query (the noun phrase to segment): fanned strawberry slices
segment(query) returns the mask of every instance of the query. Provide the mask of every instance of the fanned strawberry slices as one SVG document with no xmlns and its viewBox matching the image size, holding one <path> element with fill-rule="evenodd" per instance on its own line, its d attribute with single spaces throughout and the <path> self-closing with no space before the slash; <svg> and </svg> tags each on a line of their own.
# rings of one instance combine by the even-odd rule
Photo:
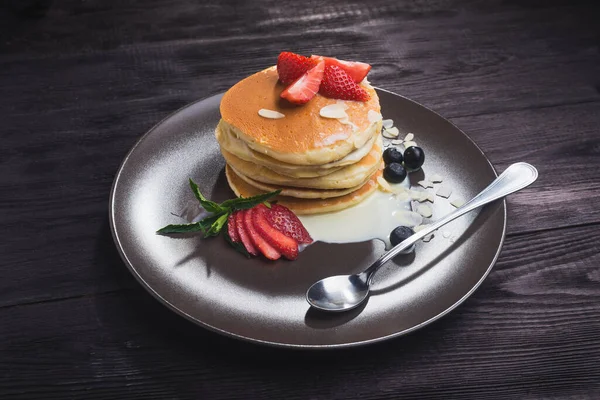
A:
<svg viewBox="0 0 600 400">
<path fill-rule="evenodd" d="M 341 60 L 334 58 L 315 55 L 308 57 L 289 52 L 281 52 L 278 58 L 277 69 L 280 82 L 287 86 L 280 96 L 292 103 L 300 105 L 309 102 L 318 91 L 324 96 L 335 99 L 359 101 L 363 102 L 368 101 L 369 95 L 360 84 L 365 78 L 372 67 L 365 63 Z"/>
<path fill-rule="evenodd" d="M 297 259 L 299 252 L 299 244 L 309 244 L 313 242 L 309 234 L 296 215 L 286 207 L 276 204 L 267 206 L 265 202 L 280 194 L 280 190 L 249 197 L 240 197 L 227 200 L 219 204 L 206 198 L 200 191 L 198 185 L 190 178 L 189 183 L 193 193 L 204 210 L 208 212 L 207 216 L 197 222 L 182 224 L 170 224 L 158 230 L 157 234 L 182 234 L 202 232 L 205 237 L 218 236 L 222 231 L 226 240 L 237 250 L 249 256 L 257 256 L 262 253 L 268 260 L 277 260 L 282 256 L 290 260 Z"/>
<path fill-rule="evenodd" d="M 290 260 L 297 259 L 299 252 L 299 243 L 306 244 L 312 243 L 312 239 L 296 215 L 290 210 L 283 206 L 275 204 L 270 209 L 262 203 L 250 209 L 237 211 L 228 220 L 228 231 L 232 244 L 242 244 L 250 255 L 258 255 L 257 249 L 269 260 L 277 260 L 282 256 Z"/>
</svg>

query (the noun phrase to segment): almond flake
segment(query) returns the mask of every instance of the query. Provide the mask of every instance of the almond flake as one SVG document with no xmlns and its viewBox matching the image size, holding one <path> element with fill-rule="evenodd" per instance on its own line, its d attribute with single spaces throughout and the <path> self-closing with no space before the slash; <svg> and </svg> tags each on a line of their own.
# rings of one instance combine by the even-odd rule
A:
<svg viewBox="0 0 600 400">
<path fill-rule="evenodd" d="M 387 132 L 391 134 L 396 136 L 396 138 L 399 134 L 399 132 L 398 128 L 394 127 L 393 127 L 386 129 Z"/>
<path fill-rule="evenodd" d="M 388 129 L 393 127 L 393 120 L 391 119 L 384 119 L 386 120 L 382 120 L 382 122 L 383 128 Z"/>
<path fill-rule="evenodd" d="M 413 141 L 405 141 L 404 144 L 405 148 L 412 147 L 414 146 L 415 148 L 417 145 L 417 143 Z"/>
<path fill-rule="evenodd" d="M 459 197 L 454 197 L 450 202 L 451 205 L 457 208 L 458 208 L 465 204 L 465 202 L 463 198 Z"/>
<path fill-rule="evenodd" d="M 433 174 L 433 175 L 430 180 L 431 182 L 436 183 L 440 183 L 444 181 L 444 178 L 439 174 Z"/>
<path fill-rule="evenodd" d="M 425 242 L 429 242 L 434 236 L 433 232 L 432 234 L 427 235 L 422 239 L 424 243 Z"/>
<path fill-rule="evenodd" d="M 400 145 L 404 142 L 401 141 L 403 140 L 395 139 L 391 141 L 391 144 L 396 145 Z"/>
<path fill-rule="evenodd" d="M 404 139 L 404 141 L 412 141 L 414 138 L 414 134 L 412 133 L 408 133 Z"/>
<path fill-rule="evenodd" d="M 423 181 L 419 181 L 418 184 L 419 185 L 426 189 L 427 188 L 433 188 L 433 183 L 429 181 L 425 180 L 421 180 Z"/>
<path fill-rule="evenodd" d="M 322 107 L 319 112 L 321 117 L 335 119 L 340 119 L 347 118 L 348 116 L 344 109 L 342 105 L 335 103 Z"/>
<path fill-rule="evenodd" d="M 276 111 L 271 110 L 267 109 L 260 109 L 258 112 L 259 115 L 265 118 L 272 119 L 278 119 L 283 118 L 286 116 L 285 115 Z"/>
<path fill-rule="evenodd" d="M 392 193 L 393 191 L 391 186 L 390 185 L 383 177 L 379 176 L 377 179 L 377 181 L 379 185 L 384 192 L 387 192 Z"/>
<path fill-rule="evenodd" d="M 417 209 L 417 212 L 423 216 L 423 217 L 428 218 L 432 216 L 432 210 L 429 206 L 422 204 L 423 205 L 419 205 Z"/>
<path fill-rule="evenodd" d="M 382 120 L 382 115 L 379 113 L 373 110 L 369 110 L 367 115 L 370 123 L 374 123 Z"/>
<path fill-rule="evenodd" d="M 422 191 L 421 193 L 420 191 L 420 197 L 417 199 L 415 199 L 419 202 L 423 202 L 428 200 L 429 195 L 426 191 Z"/>
<path fill-rule="evenodd" d="M 392 139 L 397 138 L 399 133 L 397 129 L 398 128 L 393 127 L 392 128 L 383 130 L 382 135 L 387 138 Z"/>
<path fill-rule="evenodd" d="M 449 187 L 445 186 L 440 186 L 437 191 L 436 194 L 438 196 L 445 198 L 449 198 L 452 192 L 452 191 Z"/>
<path fill-rule="evenodd" d="M 423 192 L 419 190 L 411 190 L 410 189 L 409 194 L 412 200 L 416 200 L 418 201 L 422 196 L 422 194 Z"/>
</svg>

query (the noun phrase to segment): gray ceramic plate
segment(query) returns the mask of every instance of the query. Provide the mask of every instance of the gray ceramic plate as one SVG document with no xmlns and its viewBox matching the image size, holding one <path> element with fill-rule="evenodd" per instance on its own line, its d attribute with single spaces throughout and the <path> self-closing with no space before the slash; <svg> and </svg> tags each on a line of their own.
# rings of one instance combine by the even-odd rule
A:
<svg viewBox="0 0 600 400">
<path fill-rule="evenodd" d="M 366 267 L 383 252 L 383 247 L 378 241 L 344 245 L 318 244 L 311 246 L 295 261 L 267 262 L 259 258 L 249 260 L 229 247 L 222 237 L 202 239 L 198 236 L 173 238 L 154 234 L 157 229 L 168 224 L 184 222 L 174 215 L 194 199 L 187 183 L 190 177 L 198 182 L 203 193 L 212 199 L 221 200 L 232 197 L 224 176 L 224 164 L 213 131 L 218 121 L 220 94 L 192 104 L 178 111 L 161 122 L 140 139 L 124 160 L 115 179 L 110 199 L 110 218 L 113 235 L 123 260 L 140 283 L 161 302 L 179 314 L 202 326 L 233 337 L 266 344 L 289 347 L 324 348 L 360 345 L 392 338 L 420 328 L 449 312 L 468 297 L 486 277 L 498 257 L 504 239 L 506 220 L 505 204 L 500 202 L 462 217 L 445 227 L 428 243 L 418 243 L 415 255 L 402 256 L 384 266 L 376 276 L 371 297 L 363 308 L 343 314 L 325 314 L 309 309 L 304 293 L 312 283 L 326 276 L 358 272 Z M 426 152 L 425 173 L 440 173 L 455 193 L 469 200 L 496 177 L 495 171 L 481 150 L 460 130 L 437 114 L 412 101 L 392 93 L 379 90 L 383 116 L 394 120 L 401 132 L 414 132 L 416 141 Z M 434 216 L 440 217 L 454 208 L 445 200 L 438 197 L 434 205 Z M 410 176 L 415 183 L 423 177 L 422 172 Z"/>
</svg>

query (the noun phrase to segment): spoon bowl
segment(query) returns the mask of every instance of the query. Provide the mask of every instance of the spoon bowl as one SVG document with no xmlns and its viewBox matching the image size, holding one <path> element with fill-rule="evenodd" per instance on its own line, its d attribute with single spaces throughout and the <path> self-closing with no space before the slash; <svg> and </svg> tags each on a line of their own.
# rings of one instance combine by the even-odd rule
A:
<svg viewBox="0 0 600 400">
<path fill-rule="evenodd" d="M 325 311 L 338 312 L 350 310 L 359 306 L 367 297 L 369 293 L 369 285 L 363 273 L 356 275 L 341 275 L 329 277 L 319 281 L 312 285 L 306 294 L 308 302 L 315 308 Z"/>
<path fill-rule="evenodd" d="M 412 235 L 385 253 L 367 269 L 360 274 L 332 276 L 321 280 L 313 284 L 306 293 L 306 299 L 311 306 L 322 311 L 339 312 L 350 310 L 356 308 L 366 300 L 369 294 L 369 287 L 375 272 L 385 263 L 412 246 L 419 240 L 455 219 L 469 212 L 524 188 L 534 182 L 538 175 L 536 168 L 529 164 L 522 162 L 511 165 L 497 178 L 474 198 L 443 218 Z"/>
</svg>

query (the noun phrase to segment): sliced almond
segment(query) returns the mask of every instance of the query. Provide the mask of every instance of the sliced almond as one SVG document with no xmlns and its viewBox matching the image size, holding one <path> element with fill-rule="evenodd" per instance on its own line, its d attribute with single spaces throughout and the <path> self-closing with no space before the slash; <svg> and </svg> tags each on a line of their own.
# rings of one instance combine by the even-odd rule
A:
<svg viewBox="0 0 600 400">
<path fill-rule="evenodd" d="M 426 189 L 427 188 L 433 188 L 433 183 L 429 181 L 425 180 L 421 180 L 423 181 L 419 181 L 418 184 L 419 185 Z"/>
<path fill-rule="evenodd" d="M 373 110 L 369 110 L 367 115 L 370 123 L 374 123 L 382 120 L 382 115 L 379 113 Z"/>
<path fill-rule="evenodd" d="M 398 137 L 399 132 L 398 132 L 397 128 L 393 127 L 389 129 L 384 129 L 382 133 L 383 136 L 390 139 L 394 139 Z"/>
<path fill-rule="evenodd" d="M 393 127 L 393 120 L 391 119 L 383 119 L 382 122 L 383 128 L 388 129 Z"/>
<path fill-rule="evenodd" d="M 285 115 L 279 112 L 273 110 L 265 109 L 260 109 L 258 112 L 259 115 L 265 118 L 272 119 L 280 119 L 285 117 Z"/>
<path fill-rule="evenodd" d="M 387 192 L 392 193 L 393 191 L 391 186 L 390 185 L 383 177 L 379 176 L 377 179 L 377 181 L 381 189 L 385 192 Z"/>
<path fill-rule="evenodd" d="M 443 182 L 443 177 L 440 175 L 436 173 L 437 174 L 433 174 L 430 178 L 430 181 L 434 183 L 439 183 Z"/>
<path fill-rule="evenodd" d="M 438 196 L 445 198 L 449 198 L 452 192 L 452 191 L 449 187 L 445 186 L 440 186 L 437 191 L 436 194 Z"/>
<path fill-rule="evenodd" d="M 343 106 L 337 103 L 322 107 L 319 112 L 321 117 L 333 119 L 340 119 L 349 118 Z"/>
<path fill-rule="evenodd" d="M 406 141 L 405 140 L 404 145 L 405 148 L 412 147 L 414 146 L 415 148 L 417 145 L 417 143 L 413 141 Z"/>
<path fill-rule="evenodd" d="M 422 196 L 423 191 L 417 190 L 411 190 L 410 189 L 409 194 L 412 200 L 414 200 L 418 201 Z"/>
<path fill-rule="evenodd" d="M 423 216 L 423 217 L 428 218 L 432 216 L 432 208 L 427 205 L 422 204 L 418 206 L 417 211 L 417 212 Z"/>
<path fill-rule="evenodd" d="M 391 141 L 391 144 L 396 145 L 400 145 L 404 142 L 403 141 L 398 139 L 395 139 Z"/>
<path fill-rule="evenodd" d="M 456 197 L 451 200 L 450 199 L 450 204 L 455 207 L 458 208 L 465 204 L 465 200 L 461 197 Z"/>
<path fill-rule="evenodd" d="M 404 141 L 412 141 L 414 139 L 414 135 L 413 133 L 409 133 L 405 136 Z"/>
</svg>

